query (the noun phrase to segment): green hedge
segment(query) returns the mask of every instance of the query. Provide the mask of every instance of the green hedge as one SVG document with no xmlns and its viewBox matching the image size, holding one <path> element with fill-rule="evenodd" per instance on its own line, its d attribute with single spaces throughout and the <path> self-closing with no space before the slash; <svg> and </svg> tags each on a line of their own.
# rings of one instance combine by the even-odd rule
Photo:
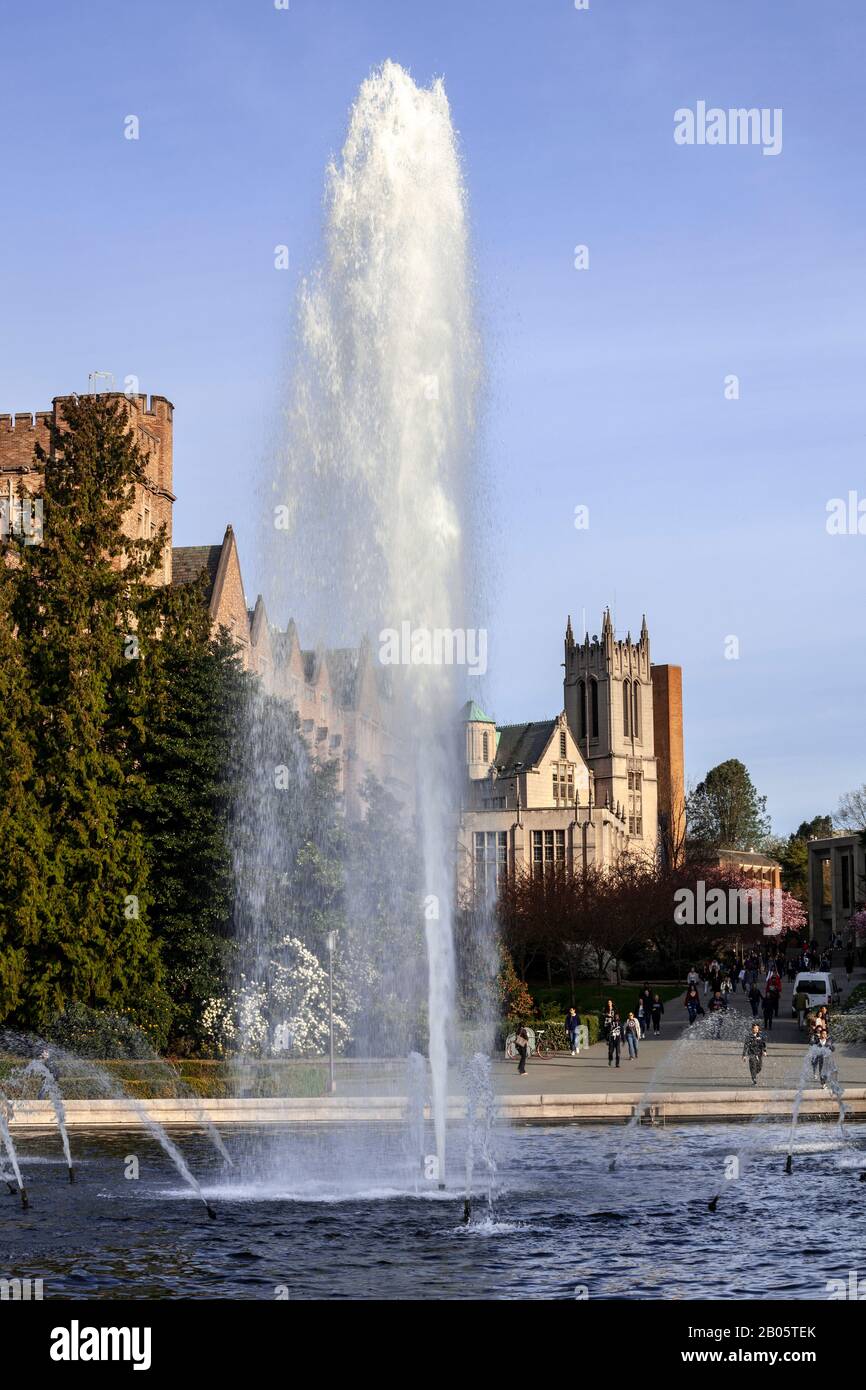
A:
<svg viewBox="0 0 866 1390">
<path fill-rule="evenodd" d="M 226 1098 L 241 1094 L 254 1097 L 317 1097 L 330 1094 L 328 1059 L 291 1062 L 274 1060 L 254 1061 L 239 1067 L 220 1061 L 183 1060 L 174 1064 L 128 1059 L 104 1059 L 93 1063 L 131 1096 L 141 1098 L 180 1098 L 189 1093 L 204 1098 Z M 104 1090 L 85 1070 L 87 1062 L 81 1068 L 60 1075 L 60 1086 L 65 1099 L 94 1099 L 111 1096 L 111 1089 Z M 0 1082 L 22 1065 L 22 1059 L 0 1059 Z M 38 1079 L 27 1082 L 27 1094 L 34 1097 L 38 1092 Z"/>
<path fill-rule="evenodd" d="M 558 1051 L 570 1051 L 570 1046 L 563 1018 L 552 1019 L 546 1018 L 532 1021 L 531 1025 L 535 1030 L 542 1028 L 546 1030 L 546 1038 Z M 601 1034 L 601 1024 L 599 1016 L 593 1013 L 580 1013 L 581 1023 L 587 1027 L 590 1045 L 599 1041 Z"/>
</svg>

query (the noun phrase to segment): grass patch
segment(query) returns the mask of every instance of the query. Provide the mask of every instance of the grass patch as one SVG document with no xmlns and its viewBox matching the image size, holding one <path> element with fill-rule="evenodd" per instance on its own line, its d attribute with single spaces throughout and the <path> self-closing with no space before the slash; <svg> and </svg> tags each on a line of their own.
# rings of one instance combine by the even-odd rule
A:
<svg viewBox="0 0 866 1390">
<path fill-rule="evenodd" d="M 630 982 L 625 985 L 596 984 L 590 981 L 577 985 L 575 1004 L 582 1017 L 584 1013 L 601 1014 L 606 1006 L 607 998 L 611 998 L 623 1018 L 631 1011 L 637 1012 L 638 998 L 643 982 Z M 536 1012 L 539 1018 L 563 1020 L 572 1001 L 568 986 L 535 986 L 530 984 L 529 989 L 537 1005 Z M 649 982 L 653 993 L 658 993 L 666 1007 L 669 1001 L 683 1000 L 687 985 L 670 982 L 665 984 Z"/>
</svg>

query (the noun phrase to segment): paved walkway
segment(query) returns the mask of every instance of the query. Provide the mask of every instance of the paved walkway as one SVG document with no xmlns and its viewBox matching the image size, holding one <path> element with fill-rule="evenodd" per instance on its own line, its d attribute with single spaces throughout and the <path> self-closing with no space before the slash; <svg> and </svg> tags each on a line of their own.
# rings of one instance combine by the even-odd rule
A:
<svg viewBox="0 0 866 1390">
<path fill-rule="evenodd" d="M 751 1008 L 741 991 L 729 996 L 729 1013 L 725 1025 L 726 1039 L 694 1041 L 689 1037 L 683 1000 L 685 986 L 680 996 L 665 1004 L 661 1037 L 642 1040 L 636 1060 L 628 1060 L 625 1047 L 619 1069 L 608 1065 L 607 1045 L 599 1042 L 575 1058 L 565 1054 L 541 1060 L 530 1057 L 525 1078 L 518 1075 L 516 1062 L 497 1061 L 494 1066 L 497 1093 L 509 1095 L 524 1091 L 548 1095 L 609 1092 L 680 1091 L 718 1089 L 742 1089 L 750 1084 L 748 1065 L 742 1058 L 742 1040 L 752 1020 Z M 791 1011 L 792 986 L 785 981 L 778 1017 L 768 1035 L 768 1052 L 760 1082 L 762 1088 L 796 1088 L 806 1049 L 806 1035 L 799 1032 Z M 866 1086 L 866 1045 L 838 1044 L 836 1058 L 841 1085 Z M 850 989 L 866 980 L 866 971 L 858 969 L 851 978 Z M 847 996 L 844 969 L 835 968 L 836 978 Z"/>
</svg>

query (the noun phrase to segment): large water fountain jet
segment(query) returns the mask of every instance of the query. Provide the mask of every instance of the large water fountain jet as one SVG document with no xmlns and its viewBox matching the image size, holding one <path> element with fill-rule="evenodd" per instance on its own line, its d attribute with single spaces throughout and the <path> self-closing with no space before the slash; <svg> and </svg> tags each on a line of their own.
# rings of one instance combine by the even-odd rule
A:
<svg viewBox="0 0 866 1390">
<path fill-rule="evenodd" d="M 464 192 L 455 134 L 442 82 L 421 89 L 399 65 L 386 62 L 360 87 L 340 160 L 328 169 L 324 255 L 320 270 L 301 287 L 296 357 L 286 413 L 287 444 L 271 495 L 289 513 L 289 525 L 277 532 L 269 512 L 269 587 L 274 607 L 294 613 L 313 645 L 344 646 L 366 633 L 392 692 L 389 710 L 395 765 L 413 786 L 422 884 L 416 915 L 398 949 L 396 996 L 418 1015 L 426 1004 L 434 1132 L 440 1183 L 445 1185 L 448 1046 L 454 1016 L 455 964 L 453 933 L 456 826 L 460 790 L 457 713 L 466 693 L 466 655 L 455 664 L 428 645 L 435 634 L 475 634 L 468 617 L 466 548 L 480 355 L 474 323 Z M 247 798 L 262 826 L 260 858 L 246 850 L 237 872 L 244 953 L 265 979 L 270 926 L 261 910 L 261 884 L 273 879 L 265 788 L 260 785 Z M 423 927 L 426 963 L 415 954 L 414 932 Z M 387 634 L 400 634 L 398 656 Z"/>
</svg>

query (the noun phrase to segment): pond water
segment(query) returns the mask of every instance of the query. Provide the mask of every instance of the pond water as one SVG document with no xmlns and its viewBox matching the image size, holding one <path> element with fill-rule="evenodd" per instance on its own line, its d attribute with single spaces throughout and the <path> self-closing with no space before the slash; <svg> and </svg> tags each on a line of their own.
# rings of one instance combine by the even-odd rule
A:
<svg viewBox="0 0 866 1390">
<path fill-rule="evenodd" d="M 2 1277 L 43 1278 L 45 1298 L 316 1299 L 827 1299 L 827 1280 L 847 1277 L 865 1248 L 866 1127 L 805 1124 L 799 1129 L 792 1175 L 784 1175 L 787 1126 L 760 1124 L 625 1129 L 575 1126 L 505 1128 L 495 1135 L 497 1166 L 492 1205 L 476 1163 L 471 1220 L 463 1223 L 465 1191 L 459 1140 L 453 1143 L 455 1171 L 444 1192 L 410 1167 L 399 1131 L 381 1131 L 361 1148 L 357 1172 L 346 1181 L 346 1154 L 355 1150 L 357 1129 L 227 1133 L 226 1142 L 237 1167 L 225 1171 L 213 1147 L 195 1133 L 176 1139 L 218 1215 L 212 1222 L 158 1148 L 142 1136 L 71 1135 L 78 1180 L 70 1186 L 56 1136 L 22 1136 L 17 1142 L 32 1206 L 24 1212 L 13 1195 L 0 1197 Z M 721 1193 L 715 1213 L 707 1204 Z"/>
</svg>

